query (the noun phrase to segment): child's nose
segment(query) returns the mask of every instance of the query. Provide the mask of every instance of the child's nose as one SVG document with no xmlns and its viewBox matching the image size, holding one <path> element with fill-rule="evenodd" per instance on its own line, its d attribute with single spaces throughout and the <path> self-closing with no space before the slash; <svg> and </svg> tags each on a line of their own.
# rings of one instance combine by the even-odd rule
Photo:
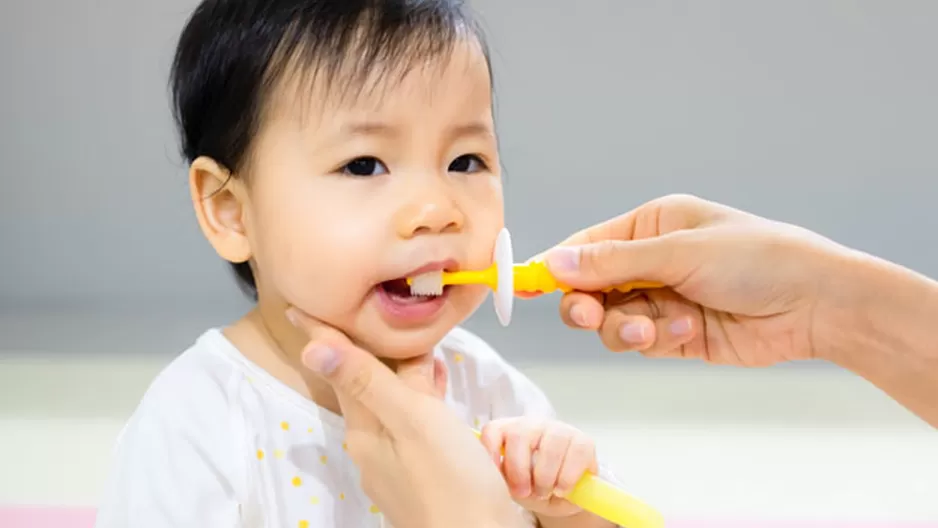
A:
<svg viewBox="0 0 938 528">
<path fill-rule="evenodd" d="M 451 199 L 447 199 L 442 196 L 434 200 L 426 200 L 403 207 L 398 213 L 395 222 L 399 236 L 406 239 L 425 234 L 455 233 L 462 230 L 465 220 L 463 213 L 457 205 Z"/>
</svg>

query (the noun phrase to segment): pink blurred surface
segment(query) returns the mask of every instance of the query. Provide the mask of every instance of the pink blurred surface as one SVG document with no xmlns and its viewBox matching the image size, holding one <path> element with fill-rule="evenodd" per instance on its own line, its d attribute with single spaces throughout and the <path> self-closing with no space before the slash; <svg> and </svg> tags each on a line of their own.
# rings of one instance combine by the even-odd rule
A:
<svg viewBox="0 0 938 528">
<path fill-rule="evenodd" d="M 95 519 L 95 510 L 90 508 L 40 508 L 18 507 L 0 507 L 0 527 L 7 528 L 93 528 Z M 888 522 L 868 523 L 844 521 L 840 522 L 831 521 L 819 522 L 804 521 L 714 520 L 675 520 L 667 522 L 667 528 L 788 528 L 792 527 L 803 528 L 938 528 L 938 522 Z"/>
<path fill-rule="evenodd" d="M 93 528 L 95 519 L 95 510 L 91 508 L 41 508 L 19 507 L 0 507 L 0 527 L 7 528 Z"/>
</svg>

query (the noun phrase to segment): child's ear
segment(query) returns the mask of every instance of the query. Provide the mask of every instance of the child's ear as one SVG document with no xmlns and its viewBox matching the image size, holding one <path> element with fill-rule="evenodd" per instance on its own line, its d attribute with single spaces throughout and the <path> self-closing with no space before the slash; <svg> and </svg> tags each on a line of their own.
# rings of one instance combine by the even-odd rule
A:
<svg viewBox="0 0 938 528">
<path fill-rule="evenodd" d="M 232 263 L 241 263 L 250 260 L 252 253 L 245 226 L 247 209 L 245 202 L 247 198 L 244 187 L 240 180 L 233 178 L 231 172 L 211 158 L 199 157 L 190 165 L 189 176 L 190 194 L 201 230 L 221 258 Z"/>
</svg>

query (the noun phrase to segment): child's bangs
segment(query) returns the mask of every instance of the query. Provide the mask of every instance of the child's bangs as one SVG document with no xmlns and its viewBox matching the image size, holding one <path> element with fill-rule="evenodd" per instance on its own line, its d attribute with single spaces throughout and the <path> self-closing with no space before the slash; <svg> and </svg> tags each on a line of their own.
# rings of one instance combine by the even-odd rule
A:
<svg viewBox="0 0 938 528">
<path fill-rule="evenodd" d="M 347 20 L 336 16 L 323 18 L 314 14 L 300 16 L 290 25 L 269 65 L 264 83 L 267 94 L 296 89 L 293 100 L 299 102 L 311 100 L 313 94 L 318 102 L 329 101 L 336 104 L 355 102 L 359 97 L 373 95 L 391 88 L 416 68 L 445 68 L 457 43 L 465 39 L 475 39 L 482 45 L 481 36 L 470 19 L 458 12 L 428 8 L 423 9 L 395 10 L 384 8 L 355 13 L 351 9 Z"/>
</svg>

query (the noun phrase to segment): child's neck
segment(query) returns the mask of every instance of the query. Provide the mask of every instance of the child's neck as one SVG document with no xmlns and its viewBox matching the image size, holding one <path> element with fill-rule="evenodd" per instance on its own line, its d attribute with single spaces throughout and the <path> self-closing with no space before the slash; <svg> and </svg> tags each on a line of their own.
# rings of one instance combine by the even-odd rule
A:
<svg viewBox="0 0 938 528">
<path fill-rule="evenodd" d="M 258 305 L 246 315 L 224 330 L 225 335 L 243 355 L 283 383 L 303 396 L 311 400 L 319 406 L 340 415 L 341 413 L 335 393 L 327 383 L 302 365 L 301 354 L 307 340 L 301 332 L 292 326 L 286 318 L 282 309 L 279 316 L 272 310 Z"/>
<path fill-rule="evenodd" d="M 335 392 L 330 385 L 317 375 L 304 367 L 301 361 L 301 354 L 309 339 L 291 324 L 285 316 L 286 307 L 270 307 L 258 305 L 247 314 L 232 325 L 224 330 L 225 335 L 243 355 L 283 383 L 319 406 L 338 415 L 342 415 Z M 392 369 L 396 365 L 388 364 Z"/>
</svg>

